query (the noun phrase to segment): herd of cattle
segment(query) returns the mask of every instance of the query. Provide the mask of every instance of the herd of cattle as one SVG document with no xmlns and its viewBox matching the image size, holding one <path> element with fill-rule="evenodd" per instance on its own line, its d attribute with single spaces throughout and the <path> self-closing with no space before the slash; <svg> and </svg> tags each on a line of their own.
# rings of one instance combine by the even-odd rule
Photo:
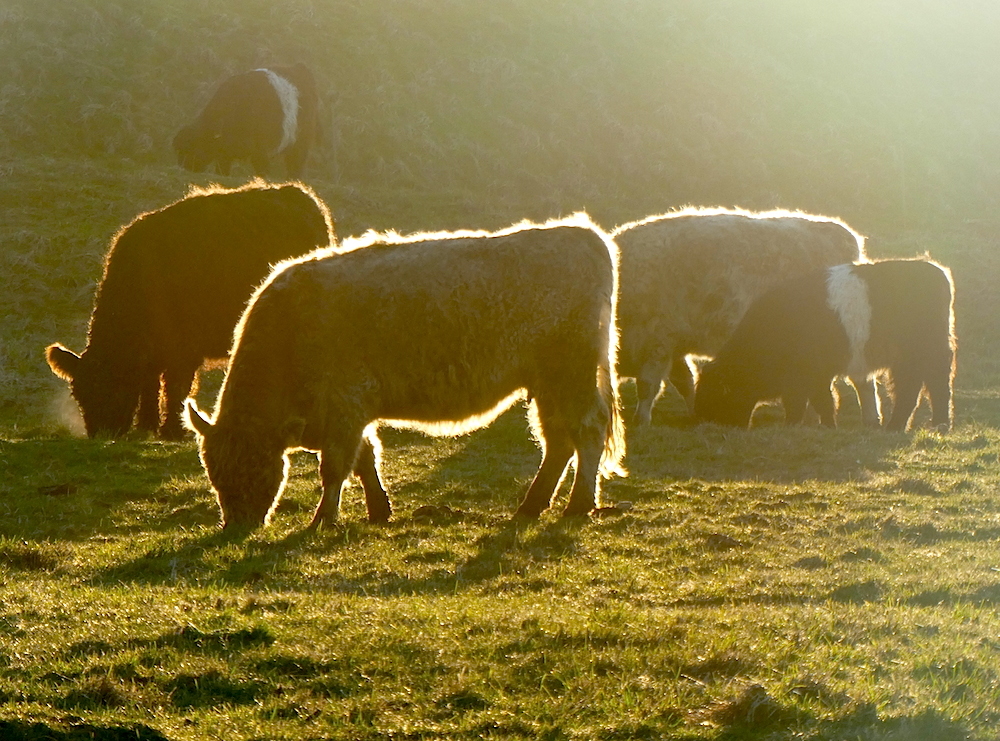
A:
<svg viewBox="0 0 1000 741">
<path fill-rule="evenodd" d="M 386 521 L 392 512 L 380 475 L 380 422 L 452 434 L 487 424 L 518 399 L 529 399 L 531 426 L 544 455 L 516 515 L 534 518 L 547 508 L 572 459 L 575 475 L 565 515 L 586 515 L 599 506 L 599 479 L 623 471 L 624 432 L 618 378 L 635 378 L 638 398 L 631 422 L 649 425 L 653 405 L 665 384 L 673 384 L 697 420 L 747 426 L 759 401 L 782 400 L 788 422 L 802 422 L 810 406 L 825 425 L 835 425 L 837 401 L 832 381 L 845 376 L 857 392 L 865 424 L 906 430 L 923 394 L 931 404 L 931 425 L 947 430 L 953 422 L 952 388 L 955 369 L 954 292 L 950 271 L 928 259 L 869 261 L 862 237 L 840 220 L 800 213 L 688 208 L 603 231 L 584 214 L 542 224 L 522 223 L 494 233 L 474 231 L 406 236 L 370 233 L 338 243 L 327 206 L 302 183 L 272 184 L 259 180 L 237 189 L 196 189 L 176 203 L 139 216 L 113 237 L 96 297 L 85 350 L 79 355 L 55 343 L 45 351 L 52 371 L 69 383 L 89 436 L 122 436 L 134 426 L 172 440 L 193 429 L 226 525 L 255 526 L 268 522 L 287 478 L 289 450 L 304 449 L 318 453 L 323 494 L 312 524 L 336 520 L 342 486 L 351 473 L 359 476 L 371 521 Z M 224 173 L 235 159 L 248 158 L 260 174 L 271 156 L 284 154 L 290 175 L 299 175 L 317 127 L 315 83 L 302 65 L 240 74 L 224 83 L 202 114 L 174 140 L 181 165 L 197 170 L 214 163 Z M 212 417 L 199 410 L 193 398 L 200 368 L 229 363 Z"/>
</svg>

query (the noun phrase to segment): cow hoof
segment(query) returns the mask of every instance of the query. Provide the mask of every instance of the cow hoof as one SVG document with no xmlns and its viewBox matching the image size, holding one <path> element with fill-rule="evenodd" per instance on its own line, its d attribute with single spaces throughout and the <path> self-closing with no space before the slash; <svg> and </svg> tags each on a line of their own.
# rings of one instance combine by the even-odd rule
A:
<svg viewBox="0 0 1000 741">
<path fill-rule="evenodd" d="M 338 524 L 339 517 L 328 517 L 321 514 L 317 513 L 305 531 L 313 532 L 317 532 L 322 529 L 326 529 Z"/>
</svg>

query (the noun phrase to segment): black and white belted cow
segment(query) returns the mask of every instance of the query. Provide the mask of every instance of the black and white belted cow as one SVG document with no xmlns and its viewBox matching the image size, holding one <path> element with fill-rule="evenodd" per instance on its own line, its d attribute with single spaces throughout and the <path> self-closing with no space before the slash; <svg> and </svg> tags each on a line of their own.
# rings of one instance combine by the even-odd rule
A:
<svg viewBox="0 0 1000 741">
<path fill-rule="evenodd" d="M 189 170 L 200 172 L 214 164 L 219 174 L 228 175 L 234 161 L 249 160 L 257 175 L 266 176 L 270 159 L 280 156 L 284 159 L 288 177 L 293 179 L 301 177 L 311 147 L 318 134 L 318 99 L 315 79 L 306 65 L 299 63 L 292 66 L 252 70 L 224 80 L 194 122 L 179 131 L 173 141 L 179 164 Z"/>
</svg>

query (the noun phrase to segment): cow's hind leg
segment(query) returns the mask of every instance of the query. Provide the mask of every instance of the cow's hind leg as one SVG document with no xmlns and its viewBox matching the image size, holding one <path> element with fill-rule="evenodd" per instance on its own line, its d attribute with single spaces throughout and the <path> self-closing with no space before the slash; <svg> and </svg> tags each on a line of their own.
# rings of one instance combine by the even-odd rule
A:
<svg viewBox="0 0 1000 741">
<path fill-rule="evenodd" d="M 371 439 L 365 437 L 360 446 L 354 466 L 354 473 L 360 480 L 364 491 L 369 522 L 387 522 L 391 515 L 391 506 L 378 472 L 378 457 L 376 452 L 377 438 Z"/>
<path fill-rule="evenodd" d="M 172 366 L 163 373 L 163 420 L 159 430 L 160 437 L 165 440 L 183 440 L 186 434 L 182 419 L 184 400 L 196 391 L 195 380 L 202 361 L 194 360 Z"/>
<path fill-rule="evenodd" d="M 893 386 L 892 409 L 885 426 L 887 430 L 897 432 L 906 430 L 910 420 L 918 405 L 923 384 L 921 379 L 912 372 L 897 373 L 892 370 Z"/>
<path fill-rule="evenodd" d="M 515 513 L 516 518 L 536 518 L 551 505 L 552 498 L 564 475 L 574 451 L 573 441 L 561 418 L 549 409 L 547 402 L 536 397 L 534 402 L 544 448 L 543 458 L 540 466 L 519 507 Z"/>
<path fill-rule="evenodd" d="M 611 413 L 596 388 L 593 392 L 593 401 L 589 409 L 570 426 L 570 433 L 576 452 L 574 480 L 567 506 L 563 514 L 566 517 L 587 515 L 599 505 L 599 496 L 598 483 L 600 466 L 610 428 Z"/>
<path fill-rule="evenodd" d="M 953 392 L 951 378 L 952 359 L 949 355 L 934 367 L 928 369 L 925 380 L 926 389 L 932 409 L 931 426 L 942 431 L 950 431 L 953 420 Z"/>
<path fill-rule="evenodd" d="M 160 377 L 158 373 L 149 373 L 142 379 L 139 396 L 139 403 L 136 418 L 136 425 L 138 429 L 155 435 L 160 425 Z"/>
</svg>

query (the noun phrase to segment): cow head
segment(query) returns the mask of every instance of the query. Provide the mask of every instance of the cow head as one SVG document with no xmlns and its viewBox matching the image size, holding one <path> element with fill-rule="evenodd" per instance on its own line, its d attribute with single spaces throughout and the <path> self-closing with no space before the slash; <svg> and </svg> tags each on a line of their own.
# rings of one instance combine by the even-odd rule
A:
<svg viewBox="0 0 1000 741">
<path fill-rule="evenodd" d="M 700 368 L 694 403 L 694 414 L 698 421 L 742 427 L 748 426 L 758 399 L 748 390 L 740 377 L 713 361 Z"/>
<path fill-rule="evenodd" d="M 46 349 L 46 358 L 53 373 L 69 383 L 71 392 L 80 409 L 88 437 L 106 437 L 117 438 L 128 432 L 132 425 L 139 401 L 138 381 L 131 377 L 117 377 L 106 367 L 89 357 L 86 351 L 80 356 L 59 344 L 52 344 Z"/>
<path fill-rule="evenodd" d="M 221 422 L 210 420 L 199 410 L 195 401 L 189 398 L 185 403 L 184 419 L 186 424 L 198 437 L 201 460 L 218 498 L 224 528 L 253 528 L 267 524 L 279 500 L 286 481 L 289 462 L 285 452 L 289 442 L 287 435 L 280 430 L 269 429 L 257 420 L 249 419 Z"/>
<path fill-rule="evenodd" d="M 196 125 L 192 124 L 181 129 L 174 138 L 173 145 L 180 166 L 190 171 L 197 172 L 202 172 L 209 168 L 215 157 L 213 136 Z"/>
</svg>

